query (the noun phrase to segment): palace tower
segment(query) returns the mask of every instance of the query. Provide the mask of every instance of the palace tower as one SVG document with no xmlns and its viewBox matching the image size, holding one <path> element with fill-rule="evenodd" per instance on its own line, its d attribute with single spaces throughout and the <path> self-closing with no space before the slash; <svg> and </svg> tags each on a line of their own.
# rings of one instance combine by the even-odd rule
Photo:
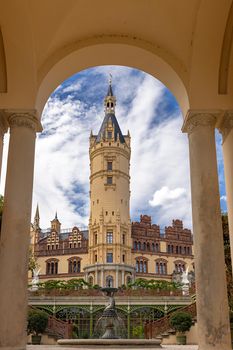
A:
<svg viewBox="0 0 233 350">
<path fill-rule="evenodd" d="M 130 167 L 130 135 L 123 135 L 115 115 L 116 98 L 113 93 L 112 86 L 110 80 L 107 95 L 104 100 L 105 116 L 98 134 L 94 136 L 91 132 L 89 153 L 90 157 L 90 209 L 89 232 L 89 257 L 90 265 L 84 268 L 86 279 L 90 282 L 104 286 L 112 286 L 117 287 L 133 279 L 135 275 L 135 268 L 133 265 L 131 252 L 132 244 L 130 214 L 130 177 L 129 173 Z"/>
</svg>

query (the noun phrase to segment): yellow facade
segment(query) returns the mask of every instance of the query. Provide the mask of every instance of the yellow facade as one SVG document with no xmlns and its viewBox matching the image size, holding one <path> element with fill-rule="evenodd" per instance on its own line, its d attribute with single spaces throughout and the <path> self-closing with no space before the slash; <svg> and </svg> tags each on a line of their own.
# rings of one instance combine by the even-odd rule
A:
<svg viewBox="0 0 233 350">
<path fill-rule="evenodd" d="M 159 235 L 159 226 L 151 224 L 151 218 L 145 215 L 141 217 L 141 223 L 131 223 L 130 216 L 130 159 L 131 151 L 129 134 L 123 135 L 117 121 L 115 114 L 116 99 L 113 93 L 110 80 L 108 91 L 104 101 L 105 116 L 98 135 L 91 134 L 89 151 L 90 163 L 90 214 L 88 231 L 81 231 L 75 226 L 69 233 L 61 229 L 61 224 L 56 216 L 51 222 L 51 231 L 43 232 L 39 226 L 39 211 L 37 207 L 31 238 L 32 249 L 39 265 L 41 279 L 61 278 L 65 279 L 82 277 L 88 282 L 102 286 L 112 286 L 117 287 L 124 285 L 138 277 L 149 279 L 156 278 L 170 280 L 174 270 L 179 272 L 183 269 L 193 270 L 193 255 L 191 230 L 183 229 L 182 221 L 174 220 L 172 226 L 168 227 L 165 235 Z M 175 237 L 178 231 L 183 238 Z"/>
</svg>

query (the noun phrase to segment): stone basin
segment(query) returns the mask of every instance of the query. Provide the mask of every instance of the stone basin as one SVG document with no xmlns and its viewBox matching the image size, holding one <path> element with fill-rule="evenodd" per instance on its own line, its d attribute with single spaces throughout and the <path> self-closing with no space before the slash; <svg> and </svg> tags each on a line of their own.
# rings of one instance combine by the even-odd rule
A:
<svg viewBox="0 0 233 350">
<path fill-rule="evenodd" d="M 89 347 L 93 347 L 101 349 L 102 348 L 115 348 L 120 347 L 124 350 L 124 349 L 133 348 L 137 348 L 141 349 L 150 348 L 154 349 L 155 348 L 161 348 L 160 343 L 161 345 L 161 340 L 159 339 L 61 339 L 56 342 L 60 345 L 63 346 L 78 347 L 76 348 L 83 347 L 81 348 Z"/>
</svg>

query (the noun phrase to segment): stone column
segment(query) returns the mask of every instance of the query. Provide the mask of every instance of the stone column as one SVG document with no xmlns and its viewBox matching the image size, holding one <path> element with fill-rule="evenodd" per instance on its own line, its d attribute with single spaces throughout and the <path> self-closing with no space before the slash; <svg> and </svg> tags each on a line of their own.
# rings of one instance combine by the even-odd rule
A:
<svg viewBox="0 0 233 350">
<path fill-rule="evenodd" d="M 101 287 L 105 287 L 104 282 L 104 268 L 102 265 L 101 272 Z"/>
<path fill-rule="evenodd" d="M 8 125 L 6 117 L 4 110 L 3 110 L 1 111 L 0 112 L 0 179 L 1 179 L 2 161 L 3 149 L 4 139 L 4 135 L 7 131 L 8 127 Z"/>
<path fill-rule="evenodd" d="M 116 280 L 115 287 L 118 288 L 119 284 L 119 267 L 117 264 L 116 269 Z"/>
<path fill-rule="evenodd" d="M 193 225 L 195 252 L 195 270 L 197 294 L 197 314 L 198 328 L 199 350 L 231 350 L 231 344 L 226 283 L 226 279 L 224 257 L 223 238 L 221 218 L 216 153 L 215 142 L 215 130 L 216 114 L 209 112 L 190 111 L 187 116 L 183 127 L 183 131 L 188 133 L 189 141 L 192 203 Z"/>
<path fill-rule="evenodd" d="M 39 124 L 35 116 L 35 111 L 7 111 L 10 130 L 10 139 L 8 157 L 6 183 L 5 187 L 3 216 L 1 234 L 0 257 L 0 289 L 1 293 L 0 306 L 0 313 L 3 318 L 0 328 L 0 347 L 5 350 L 22 349 L 26 349 L 26 335 L 27 303 L 27 289 L 29 237 L 31 214 L 32 195 L 35 141 L 36 131 Z"/>
<path fill-rule="evenodd" d="M 123 286 L 125 283 L 125 271 L 123 266 L 122 268 L 122 282 L 121 282 Z"/>
<path fill-rule="evenodd" d="M 226 189 L 227 204 L 228 216 L 229 232 L 231 252 L 231 259 L 233 263 L 233 111 L 227 112 L 223 119 L 223 120 L 219 129 L 222 135 L 222 144 L 224 164 L 225 181 Z"/>
</svg>

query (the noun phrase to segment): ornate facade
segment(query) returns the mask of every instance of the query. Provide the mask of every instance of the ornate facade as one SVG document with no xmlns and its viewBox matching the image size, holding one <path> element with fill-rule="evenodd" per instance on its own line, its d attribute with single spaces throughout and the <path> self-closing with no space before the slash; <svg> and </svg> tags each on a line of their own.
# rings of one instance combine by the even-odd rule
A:
<svg viewBox="0 0 233 350">
<path fill-rule="evenodd" d="M 105 116 L 100 129 L 98 135 L 90 134 L 90 146 L 89 150 L 90 162 L 90 217 L 88 230 L 80 230 L 77 226 L 71 229 L 61 230 L 61 224 L 56 216 L 51 222 L 51 229 L 46 231 L 40 229 L 39 212 L 37 208 L 31 235 L 34 255 L 41 270 L 40 275 L 41 279 L 82 277 L 91 284 L 97 284 L 101 286 L 111 286 L 118 287 L 126 284 L 138 277 L 147 278 L 171 279 L 174 272 L 178 273 L 186 269 L 193 270 L 193 241 L 191 231 L 183 228 L 183 223 L 179 220 L 173 220 L 172 225 L 167 227 L 162 231 L 158 225 L 151 223 L 151 216 L 141 215 L 140 222 L 130 222 L 130 157 L 131 151 L 129 134 L 123 135 L 115 115 L 116 100 L 110 82 L 107 94 L 104 101 L 105 111 Z"/>
</svg>

